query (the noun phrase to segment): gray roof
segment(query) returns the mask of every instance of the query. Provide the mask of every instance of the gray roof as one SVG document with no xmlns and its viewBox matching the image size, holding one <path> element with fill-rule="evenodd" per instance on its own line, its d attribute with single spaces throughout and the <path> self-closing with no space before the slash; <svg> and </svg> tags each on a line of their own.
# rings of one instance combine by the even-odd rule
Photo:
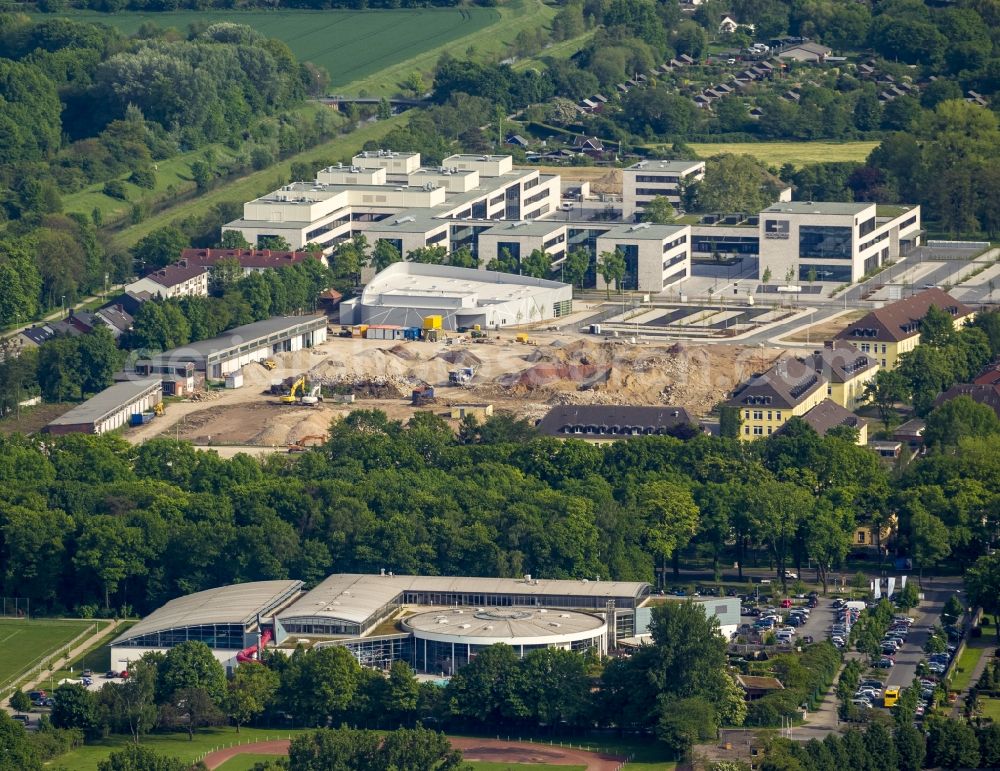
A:
<svg viewBox="0 0 1000 771">
<path fill-rule="evenodd" d="M 317 329 L 326 325 L 327 320 L 325 315 L 309 315 L 307 316 L 286 316 L 274 317 L 233 328 L 218 337 L 191 343 L 185 346 L 167 351 L 150 359 L 154 361 L 179 361 L 203 359 L 255 341 L 263 341 L 270 336 L 288 333 L 302 325 Z"/>
<path fill-rule="evenodd" d="M 681 235 L 689 228 L 685 225 L 665 225 L 646 223 L 620 225 L 612 228 L 598 238 L 619 239 L 634 239 L 663 241 Z"/>
<path fill-rule="evenodd" d="M 697 160 L 693 161 L 687 160 L 648 160 L 644 161 L 640 161 L 626 168 L 626 170 L 637 170 L 659 172 L 682 173 L 687 172 L 699 166 L 704 164 L 704 161 Z"/>
<path fill-rule="evenodd" d="M 115 645 L 132 638 L 183 627 L 212 624 L 250 624 L 258 614 L 266 615 L 301 589 L 303 582 L 296 580 L 273 580 L 230 585 L 202 591 L 172 600 L 153 612 L 111 643 Z"/>
<path fill-rule="evenodd" d="M 72 425 L 96 423 L 113 414 L 151 392 L 161 388 L 160 378 L 146 378 L 117 383 L 53 420 L 47 425 Z"/>
<path fill-rule="evenodd" d="M 566 221 L 540 220 L 528 221 L 504 221 L 484 231 L 480 235 L 486 235 L 502 237 L 507 235 L 514 236 L 533 236 L 542 237 L 566 228 Z"/>
<path fill-rule="evenodd" d="M 819 214 L 824 215 L 856 215 L 870 208 L 874 207 L 874 203 L 828 202 L 781 202 L 764 209 L 761 213 Z"/>
<path fill-rule="evenodd" d="M 616 427 L 625 430 L 637 426 L 645 433 L 662 433 L 683 426 L 693 427 L 694 422 L 684 407 L 662 406 L 575 405 L 559 405 L 552 407 L 536 427 L 540 433 L 552 436 L 574 436 L 577 428 L 592 437 L 615 438 L 606 431 Z M 605 433 L 599 434 L 588 429 L 599 430 L 605 428 Z"/>
<path fill-rule="evenodd" d="M 296 618 L 323 618 L 340 619 L 356 623 L 363 623 L 382 607 L 397 600 L 404 591 L 451 593 L 473 592 L 487 594 L 533 595 L 554 595 L 605 598 L 629 597 L 638 599 L 648 588 L 648 584 L 639 582 L 556 580 L 534 579 L 530 582 L 522 579 L 501 578 L 357 574 L 335 574 L 326 579 L 279 615 L 283 622 Z"/>
<path fill-rule="evenodd" d="M 472 638 L 474 643 L 483 644 L 520 638 L 556 637 L 590 631 L 596 634 L 605 627 L 605 621 L 595 615 L 579 612 L 505 607 L 501 608 L 461 608 L 427 612 L 408 617 L 404 620 L 404 627 L 418 633 L 458 636 Z"/>
</svg>

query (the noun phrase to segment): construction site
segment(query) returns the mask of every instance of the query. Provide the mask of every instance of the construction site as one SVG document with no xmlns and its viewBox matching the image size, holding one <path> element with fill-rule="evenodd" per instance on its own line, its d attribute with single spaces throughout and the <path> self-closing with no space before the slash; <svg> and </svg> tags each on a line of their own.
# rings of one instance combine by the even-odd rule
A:
<svg viewBox="0 0 1000 771">
<path fill-rule="evenodd" d="M 780 354 L 780 349 L 707 343 L 652 342 L 545 331 L 499 333 L 472 328 L 456 334 L 425 330 L 398 337 L 381 330 L 330 338 L 313 348 L 273 355 L 272 359 L 242 367 L 242 387 L 199 392 L 196 399 L 174 401 L 162 419 L 131 429 L 126 436 L 135 443 L 163 433 L 199 445 L 251 447 L 293 451 L 323 442 L 330 424 L 355 409 L 380 409 L 393 419 L 406 421 L 416 410 L 431 410 L 457 427 L 463 416 L 470 414 L 482 421 L 495 411 L 507 410 L 534 423 L 556 404 L 656 405 L 681 404 L 695 417 L 705 416 L 743 377 L 768 365 Z"/>
</svg>

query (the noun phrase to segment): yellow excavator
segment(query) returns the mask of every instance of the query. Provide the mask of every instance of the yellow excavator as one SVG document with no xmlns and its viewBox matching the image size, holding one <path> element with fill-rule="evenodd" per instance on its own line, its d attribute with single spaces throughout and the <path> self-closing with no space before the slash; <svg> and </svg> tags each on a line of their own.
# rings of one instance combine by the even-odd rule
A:
<svg viewBox="0 0 1000 771">
<path fill-rule="evenodd" d="M 297 378 L 290 388 L 289 393 L 280 397 L 280 403 L 288 405 L 297 403 L 303 392 L 306 384 L 305 375 Z"/>
</svg>

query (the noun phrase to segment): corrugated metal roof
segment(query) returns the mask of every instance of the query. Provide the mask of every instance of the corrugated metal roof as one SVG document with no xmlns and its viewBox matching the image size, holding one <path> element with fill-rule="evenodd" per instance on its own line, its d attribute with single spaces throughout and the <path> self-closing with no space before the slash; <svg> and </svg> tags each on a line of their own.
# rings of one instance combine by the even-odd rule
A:
<svg viewBox="0 0 1000 771">
<path fill-rule="evenodd" d="M 145 379 L 126 381 L 115 384 L 74 408 L 53 420 L 47 425 L 76 425 L 97 422 L 114 413 L 125 406 L 139 399 L 147 393 L 160 387 L 160 378 L 145 378 Z"/>
<path fill-rule="evenodd" d="M 176 628 L 208 624 L 250 624 L 257 614 L 269 611 L 284 599 L 290 597 L 303 586 L 303 582 L 296 580 L 272 580 L 229 585 L 202 591 L 172 600 L 145 618 L 111 643 L 115 646 L 128 639 Z"/>
</svg>

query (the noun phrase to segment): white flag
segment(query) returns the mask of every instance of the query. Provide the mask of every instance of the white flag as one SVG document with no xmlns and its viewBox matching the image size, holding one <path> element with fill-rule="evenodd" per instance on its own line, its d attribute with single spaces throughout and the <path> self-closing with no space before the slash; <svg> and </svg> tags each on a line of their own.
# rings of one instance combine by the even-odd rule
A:
<svg viewBox="0 0 1000 771">
<path fill-rule="evenodd" d="M 894 593 L 896 578 L 894 577 L 889 577 L 888 580 L 887 591 L 887 595 L 891 597 Z"/>
<path fill-rule="evenodd" d="M 901 578 L 901 588 L 905 589 L 907 581 L 907 577 L 908 576 L 904 575 Z"/>
<path fill-rule="evenodd" d="M 874 599 L 879 599 L 882 597 L 881 590 L 881 581 L 877 579 L 874 583 Z"/>
</svg>

